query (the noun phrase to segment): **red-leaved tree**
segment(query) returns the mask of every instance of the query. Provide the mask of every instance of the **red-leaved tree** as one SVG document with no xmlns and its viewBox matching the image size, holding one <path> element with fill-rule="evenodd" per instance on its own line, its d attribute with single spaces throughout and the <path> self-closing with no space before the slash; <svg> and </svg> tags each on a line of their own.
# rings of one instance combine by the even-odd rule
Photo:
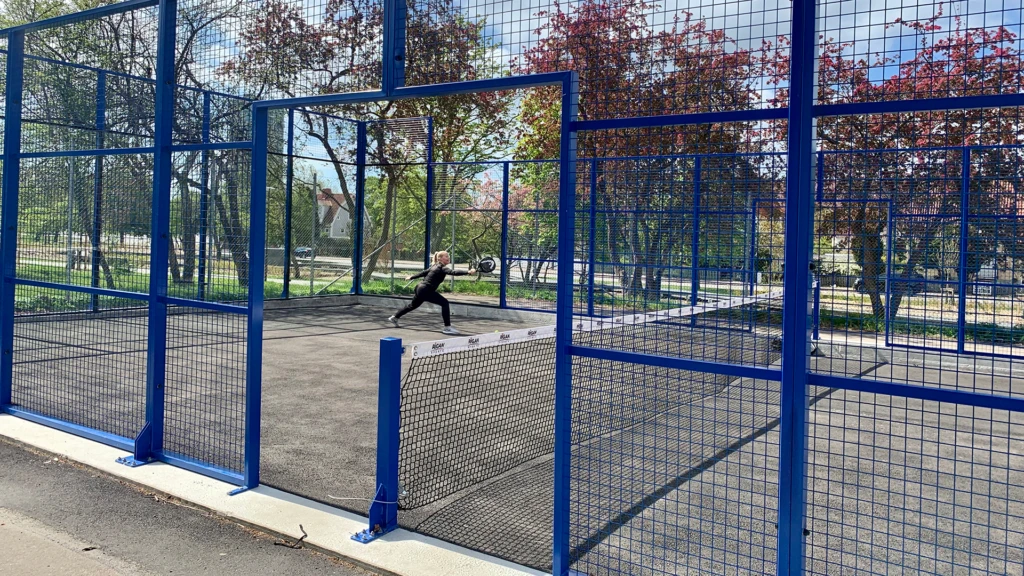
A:
<svg viewBox="0 0 1024 576">
<path fill-rule="evenodd" d="M 547 20 L 534 32 L 538 38 L 517 63 L 520 73 L 540 73 L 564 70 L 577 70 L 580 84 L 579 115 L 583 120 L 752 109 L 761 104 L 758 85 L 771 52 L 766 45 L 753 49 L 741 48 L 721 30 L 711 29 L 705 21 L 686 13 L 658 32 L 652 24 L 658 6 L 645 0 L 585 0 L 568 8 L 557 2 L 552 9 L 537 14 Z M 603 237 L 600 259 L 614 265 L 616 280 L 625 294 L 653 299 L 660 298 L 663 274 L 670 263 L 678 267 L 691 252 L 694 159 L 658 156 L 715 152 L 724 155 L 705 162 L 704 169 L 714 176 L 701 185 L 702 204 L 748 210 L 751 199 L 747 187 L 758 188 L 766 173 L 757 169 L 757 159 L 733 154 L 758 150 L 757 132 L 747 123 L 723 125 L 682 126 L 669 129 L 628 129 L 582 134 L 577 146 L 581 159 L 609 159 L 596 162 L 598 186 L 597 196 L 601 217 L 598 233 Z M 522 118 L 528 129 L 521 138 L 520 157 L 558 157 L 560 110 L 556 91 L 535 91 L 522 103 Z M 638 158 L 627 160 L 611 159 L 625 156 Z M 743 227 L 739 218 L 732 224 Z"/>
<path fill-rule="evenodd" d="M 850 250 L 862 273 L 875 316 L 885 315 L 883 278 L 888 264 L 898 286 L 903 286 L 926 265 L 941 267 L 944 280 L 958 272 L 951 263 L 959 260 L 959 242 L 953 242 L 953 258 L 942 258 L 936 254 L 959 237 L 963 172 L 970 170 L 971 182 L 969 212 L 973 215 L 1005 214 L 1011 202 L 1015 214 L 1021 214 L 1016 205 L 1024 174 L 1018 150 L 998 147 L 1019 144 L 1024 133 L 1020 116 L 1015 109 L 953 109 L 937 112 L 819 117 L 817 135 L 824 166 L 817 234 L 833 238 Z M 899 28 L 918 37 L 917 52 L 905 60 L 898 54 L 855 55 L 856 44 L 822 38 L 819 46 L 818 103 L 837 104 L 1016 93 L 1024 86 L 1024 73 L 1017 36 L 1005 27 L 968 28 L 958 16 L 949 31 L 941 30 L 942 8 L 931 18 L 920 21 L 894 21 L 886 29 Z M 1017 252 L 1016 241 L 987 223 L 990 219 L 977 217 L 968 232 L 967 274 L 976 273 L 986 261 Z M 781 106 L 787 103 L 788 40 L 780 37 L 775 61 L 775 82 L 780 86 L 774 103 Z M 900 308 L 904 290 L 895 289 L 889 301 L 889 312 L 893 317 Z M 963 146 L 985 146 L 972 151 L 971 166 L 963 166 Z M 896 72 L 887 78 L 873 79 L 871 73 L 879 68 Z"/>
</svg>

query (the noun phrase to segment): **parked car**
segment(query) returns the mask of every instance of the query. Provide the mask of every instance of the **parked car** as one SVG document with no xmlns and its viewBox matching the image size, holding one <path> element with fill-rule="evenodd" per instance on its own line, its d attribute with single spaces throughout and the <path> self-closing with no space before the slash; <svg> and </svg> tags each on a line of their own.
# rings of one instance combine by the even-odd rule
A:
<svg viewBox="0 0 1024 576">
<path fill-rule="evenodd" d="M 915 295 L 925 291 L 925 277 L 918 273 L 914 273 L 908 278 L 903 278 L 900 276 L 901 272 L 894 272 L 889 278 L 892 284 L 888 292 L 896 294 Z M 863 294 L 867 292 L 866 284 L 863 278 L 858 278 L 854 283 L 854 289 L 858 292 Z M 877 289 L 880 293 L 886 292 L 886 275 L 879 275 L 876 283 Z"/>
<path fill-rule="evenodd" d="M 300 258 L 309 259 L 313 257 L 315 252 L 313 248 L 309 247 L 298 247 L 294 250 L 294 254 L 296 258 Z"/>
</svg>

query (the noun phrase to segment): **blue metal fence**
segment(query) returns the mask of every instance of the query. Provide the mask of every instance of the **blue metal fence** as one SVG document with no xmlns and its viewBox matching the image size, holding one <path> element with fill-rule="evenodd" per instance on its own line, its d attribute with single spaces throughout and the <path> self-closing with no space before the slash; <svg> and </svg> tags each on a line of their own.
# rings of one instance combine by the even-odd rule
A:
<svg viewBox="0 0 1024 576">
<path fill-rule="evenodd" d="M 711 53 L 730 64 L 710 67 L 688 48 L 726 44 L 697 25 L 688 41 L 665 45 L 646 6 L 624 6 L 609 25 L 632 24 L 634 28 L 588 37 L 584 27 L 569 27 L 581 42 L 566 42 L 561 24 L 603 12 L 588 4 L 544 24 L 525 42 L 516 26 L 484 26 L 489 16 L 508 24 L 524 20 L 504 7 L 385 1 L 381 13 L 379 81 L 367 91 L 293 90 L 316 95 L 240 104 L 234 96 L 198 91 L 200 135 L 196 141 L 176 140 L 174 128 L 175 0 L 135 0 L 0 32 L 6 39 L 0 309 L 0 409 L 133 451 L 133 463 L 161 459 L 249 487 L 258 484 L 260 375 L 268 181 L 274 111 L 555 86 L 559 89 L 557 119 L 540 113 L 558 133 L 558 202 L 514 205 L 518 163 L 492 163 L 501 176 L 494 188 L 502 280 L 497 303 L 516 305 L 509 269 L 523 261 L 536 291 L 536 269 L 557 265 L 552 567 L 555 574 L 660 571 L 814 573 L 901 570 L 1003 574 L 1021 571 L 1020 417 L 1024 403 L 1015 387 L 1021 339 L 1015 299 L 1020 222 L 1018 110 L 1024 103 L 1018 79 L 981 70 L 971 76 L 991 83 L 967 88 L 916 81 L 879 90 L 878 70 L 913 68 L 909 60 L 860 54 L 852 79 L 822 65 L 866 49 L 856 43 L 819 55 L 819 41 L 844 31 L 850 20 L 832 5 L 796 0 L 774 18 L 790 27 L 786 41 L 764 37 L 777 66 L 756 73 L 746 52 Z M 158 6 L 155 81 L 98 70 L 85 126 L 72 125 L 67 140 L 45 139 L 46 119 L 32 116 L 41 69 L 64 64 L 26 57 L 26 38 L 42 30 Z M 739 320 L 724 315 L 652 335 L 642 331 L 597 341 L 572 333 L 573 315 L 613 315 L 664 310 L 675 287 L 691 306 L 733 269 L 746 296 L 758 294 L 757 273 L 782 280 L 783 304 Z M 102 287 L 100 245 L 110 229 L 107 161 L 133 158 L 152 173 L 147 278 Z M 65 235 L 69 262 L 62 278 L 47 274 L 22 248 L 30 234 L 48 233 L 33 210 L 33 186 L 69 179 Z M 490 65 L 428 57 L 434 47 L 406 34 L 406 23 L 438 20 L 484 27 L 491 42 L 506 37 L 512 58 L 495 58 L 485 42 Z M 934 42 L 943 26 L 987 48 L 965 52 L 960 65 L 1013 57 L 1011 29 L 982 22 L 965 31 L 957 21 L 908 27 L 915 44 Z M 120 79 L 147 85 L 137 94 L 152 94 L 152 131 L 114 135 L 103 99 Z M 719 386 L 681 411 L 630 412 L 628 398 L 663 392 L 652 370 L 669 371 L 671 386 Z M 224 252 L 223 263 L 201 262 L 195 295 L 173 290 L 177 251 L 191 264 L 193 248 L 175 247 L 175 229 L 195 224 L 199 253 Z M 384 444 L 377 533 L 393 526 L 394 434 L 381 434 Z M 819 255 L 848 251 L 858 263 L 863 290 L 827 283 L 838 274 L 815 269 Z M 191 192 L 173 195 L 175 155 L 198 153 L 199 217 L 191 218 Z M 777 356 L 720 356 L 747 346 L 726 335 L 740 325 L 757 336 L 782 333 Z M 18 314 L 19 294 L 49 306 L 83 294 L 88 303 L 70 314 Z M 617 83 L 603 77 L 648 52 L 665 59 Z M 73 234 L 81 229 L 92 258 L 88 278 L 75 276 Z M 354 268 L 362 264 L 365 189 L 356 193 Z M 86 394 L 85 414 L 75 412 L 58 386 L 69 379 Z M 519 215 L 533 226 L 525 255 L 509 232 Z M 126 388 L 111 388 L 103 377 L 113 358 L 124 362 Z M 88 227 L 75 225 L 76 189 L 89 187 Z M 214 129 L 211 108 L 230 99 L 234 120 Z M 423 238 L 428 247 L 440 236 L 430 200 Z M 387 389 L 381 411 L 394 413 L 395 372 L 385 370 Z M 878 137 L 891 132 L 925 147 L 893 146 Z M 132 319 L 113 333 L 104 328 L 108 313 Z M 588 41 L 612 62 L 586 62 Z M 430 197 L 440 176 L 432 162 L 425 171 Z M 294 234 L 286 227 L 284 267 L 289 270 Z M 749 74 L 737 82 L 713 76 L 726 68 Z M 206 194 L 207 181 L 218 178 L 225 195 Z M 688 99 L 695 86 L 722 98 Z M 68 347 L 86 353 L 88 360 L 61 355 Z M 366 125 L 354 134 L 365 155 Z M 769 167 L 755 162 L 766 155 L 782 159 Z M 399 342 L 381 354 L 393 364 Z M 914 276 L 929 267 L 940 271 L 936 278 Z M 745 197 L 751 185 L 763 186 L 762 196 Z M 209 202 L 233 202 L 231 213 Z M 926 58 L 935 67 L 953 58 Z M 287 187 L 294 176 L 288 151 Z"/>
<path fill-rule="evenodd" d="M 209 231 L 211 162 L 223 170 L 225 153 L 244 162 L 251 137 L 246 133 L 232 143 L 212 134 L 211 100 L 245 102 L 233 96 L 175 86 L 176 1 L 168 0 L 129 2 L 2 31 L 7 38 L 3 164 L 3 309 L 1 314 L 3 365 L 0 375 L 0 410 L 131 451 L 122 461 L 132 466 L 162 460 L 250 489 L 259 483 L 259 389 L 261 361 L 265 193 L 255 192 L 233 214 L 233 220 L 216 226 L 218 241 L 230 246 L 239 274 L 234 288 L 208 269 Z M 26 52 L 64 29 L 84 34 L 88 25 L 131 11 L 155 30 L 152 79 L 33 55 Z M 201 103 L 201 126 L 193 136 L 176 130 L 176 95 L 193 92 Z M 196 185 L 177 186 L 194 176 L 176 165 L 184 158 L 197 165 Z M 218 201 L 240 199 L 241 181 Z M 64 187 L 68 192 L 62 203 L 56 203 L 51 191 Z M 189 270 L 190 284 L 181 284 L 179 264 Z M 65 220 L 48 220 L 58 207 L 64 207 Z M 199 238 L 198 279 L 194 273 L 196 234 Z M 198 211 L 189 208 L 193 193 L 198 195 Z M 58 239 L 66 239 L 66 249 L 57 249 Z M 145 238 L 146 248 L 134 246 Z"/>
</svg>

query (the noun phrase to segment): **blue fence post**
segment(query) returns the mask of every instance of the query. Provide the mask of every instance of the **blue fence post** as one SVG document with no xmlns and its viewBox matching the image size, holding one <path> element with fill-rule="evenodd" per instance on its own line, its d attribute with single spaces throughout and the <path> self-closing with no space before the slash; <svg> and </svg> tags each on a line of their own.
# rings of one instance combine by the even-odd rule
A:
<svg viewBox="0 0 1024 576">
<path fill-rule="evenodd" d="M 434 182 L 433 141 L 433 121 L 432 117 L 428 117 L 428 144 L 426 173 L 425 220 L 425 233 L 424 268 L 429 268 L 431 264 L 431 239 L 433 219 L 432 211 Z M 504 268 L 504 259 L 502 264 Z"/>
<path fill-rule="evenodd" d="M 249 271 L 246 368 L 243 486 L 231 494 L 257 487 L 260 480 L 260 427 L 261 415 L 264 284 L 266 232 L 267 182 L 268 110 L 262 107 L 253 107 L 253 136 L 249 235 Z"/>
<path fill-rule="evenodd" d="M 390 95 L 398 88 L 404 86 L 404 79 L 405 73 L 404 66 L 406 17 L 406 2 L 402 0 L 383 0 L 383 16 L 382 87 L 385 94 Z"/>
<path fill-rule="evenodd" d="M 365 222 L 364 214 L 365 188 L 366 150 L 367 145 L 366 122 L 357 122 L 356 184 L 355 213 L 353 221 L 352 281 L 353 285 L 351 293 L 356 294 L 362 294 L 361 285 Z"/>
<path fill-rule="evenodd" d="M 499 280 L 499 304 L 501 308 L 507 308 L 508 258 L 508 240 L 509 232 L 508 228 L 509 214 L 509 193 L 510 163 L 506 160 L 503 164 L 502 195 L 502 216 L 501 239 L 501 270 Z"/>
<path fill-rule="evenodd" d="M 572 343 L 572 329 L 574 306 L 575 223 L 576 161 L 576 132 L 573 125 L 577 118 L 578 94 L 578 75 L 570 71 L 562 85 L 561 102 L 561 113 L 558 224 L 558 256 L 556 332 L 555 433 L 553 527 L 553 576 L 564 576 L 568 574 L 572 560 L 570 555 L 571 451 L 572 402 L 572 359 L 568 348 Z"/>
<path fill-rule="evenodd" d="M 594 158 L 591 162 L 589 194 L 590 214 L 588 248 L 589 253 L 587 262 L 588 270 L 588 291 L 587 312 L 588 316 L 594 316 L 595 310 L 594 302 L 595 296 L 595 289 L 596 268 L 597 259 L 596 254 L 597 212 L 598 159 Z"/>
<path fill-rule="evenodd" d="M 960 246 L 958 268 L 958 293 L 957 338 L 957 353 L 964 353 L 966 336 L 967 267 L 969 243 L 968 238 L 969 233 L 970 195 L 971 151 L 969 147 L 964 147 L 962 153 L 961 211 L 960 239 Z"/>
<path fill-rule="evenodd" d="M 691 254 L 692 260 L 691 283 L 691 306 L 697 306 L 699 298 L 700 280 L 699 253 L 700 214 L 701 192 L 701 181 L 702 159 L 701 155 L 694 158 L 693 195 L 693 224 Z M 696 315 L 691 315 L 691 327 L 696 325 Z"/>
<path fill-rule="evenodd" d="M 155 93 L 154 167 L 151 230 L 148 334 L 146 403 L 146 423 L 136 438 L 134 456 L 119 460 L 130 466 L 140 465 L 158 458 L 163 449 L 164 411 L 166 367 L 168 266 L 170 233 L 171 183 L 173 167 L 171 146 L 173 129 L 177 0 L 164 0 L 159 6 Z"/>
<path fill-rule="evenodd" d="M 369 528 L 352 536 L 355 541 L 367 543 L 397 528 L 398 524 L 399 472 L 399 432 L 401 401 L 401 364 L 403 349 L 402 340 L 391 337 L 380 339 L 377 446 L 376 491 L 368 513 Z"/>
<path fill-rule="evenodd" d="M 94 163 L 93 200 L 93 222 L 91 238 L 91 271 L 90 285 L 94 288 L 99 287 L 100 283 L 99 273 L 101 258 L 102 219 L 103 213 L 102 208 L 103 160 L 102 156 L 97 156 Z M 96 130 L 95 143 L 97 151 L 103 149 L 105 144 L 105 116 L 106 82 L 107 77 L 105 71 L 98 71 L 97 76 L 97 85 L 95 119 L 95 126 Z M 89 310 L 94 311 L 99 310 L 99 298 L 98 294 L 92 294 L 90 300 Z"/>
<path fill-rule="evenodd" d="M 16 258 L 17 242 L 22 120 L 22 106 L 24 71 L 24 31 L 14 31 L 7 36 L 7 46 L 5 109 L 6 113 L 3 138 L 2 210 L 0 221 L 2 228 L 2 242 L 0 246 L 0 263 L 2 267 L 2 281 L 0 285 L 0 348 L 2 352 L 0 359 L 0 407 L 11 405 L 12 393 L 14 333 Z"/>
<path fill-rule="evenodd" d="M 200 198 L 198 268 L 198 299 L 201 301 L 205 300 L 206 293 L 207 253 L 207 226 L 209 217 L 208 213 L 209 163 L 209 153 L 205 148 L 201 153 Z M 207 91 L 203 91 L 203 115 L 201 133 L 202 144 L 208 144 L 210 140 L 211 122 L 211 94 Z"/>
<path fill-rule="evenodd" d="M 890 304 L 892 295 L 891 287 L 892 281 L 892 267 L 893 251 L 892 247 L 893 239 L 893 229 L 894 223 L 892 201 L 887 202 L 887 235 L 885 276 L 884 331 L 884 341 L 886 346 L 890 345 L 891 331 L 891 308 Z"/>
<path fill-rule="evenodd" d="M 288 109 L 287 128 L 285 190 L 284 238 L 284 253 L 283 257 L 284 263 L 283 285 L 281 297 L 287 300 L 290 296 L 290 287 L 292 244 L 292 232 L 293 202 L 292 197 L 294 174 L 294 109 Z"/>
<path fill-rule="evenodd" d="M 815 173 L 815 126 L 813 112 L 815 96 L 817 36 L 816 32 L 817 4 L 816 0 L 793 0 L 792 35 L 787 148 L 788 152 L 785 223 L 785 257 L 780 415 L 777 574 L 802 575 L 804 562 L 804 519 L 808 373 L 810 366 L 810 269 L 813 247 L 813 220 L 815 195 L 812 180 Z"/>
</svg>

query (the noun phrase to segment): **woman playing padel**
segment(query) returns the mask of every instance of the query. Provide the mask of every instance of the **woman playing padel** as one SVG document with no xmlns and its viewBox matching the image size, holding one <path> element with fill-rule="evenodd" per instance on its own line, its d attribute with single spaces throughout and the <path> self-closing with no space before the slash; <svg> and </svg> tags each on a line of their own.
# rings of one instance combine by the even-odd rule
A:
<svg viewBox="0 0 1024 576">
<path fill-rule="evenodd" d="M 399 326 L 398 320 L 406 314 L 417 308 L 425 302 L 431 302 L 440 306 L 444 323 L 443 333 L 453 335 L 461 334 L 451 325 L 449 301 L 436 291 L 443 283 L 448 275 L 459 276 L 475 274 L 475 270 L 461 271 L 448 267 L 450 256 L 445 250 L 435 253 L 433 260 L 434 264 L 427 269 L 407 279 L 411 281 L 420 278 L 424 279 L 417 285 L 412 301 L 402 309 L 390 317 L 389 321 L 397 327 Z"/>
</svg>

